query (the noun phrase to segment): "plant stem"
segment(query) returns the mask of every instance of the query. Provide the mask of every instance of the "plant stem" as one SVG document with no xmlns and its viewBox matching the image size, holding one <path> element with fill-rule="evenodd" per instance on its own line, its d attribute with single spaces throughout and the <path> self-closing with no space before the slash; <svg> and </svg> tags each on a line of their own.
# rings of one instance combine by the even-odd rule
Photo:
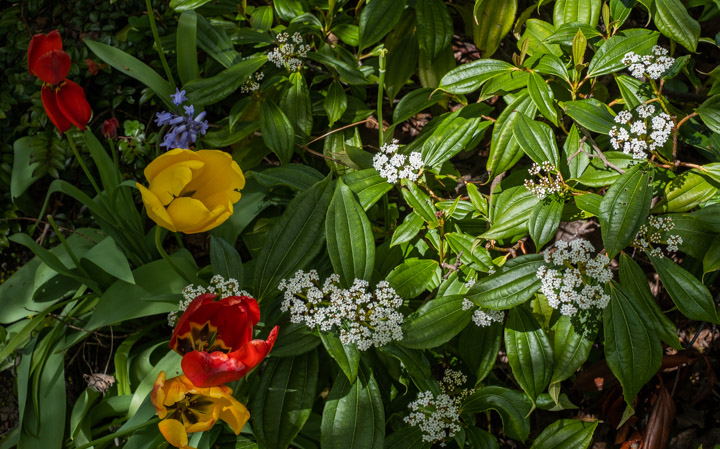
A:
<svg viewBox="0 0 720 449">
<path fill-rule="evenodd" d="M 163 247 L 161 235 L 162 231 L 161 227 L 156 225 L 155 240 L 155 244 L 158 251 L 163 259 L 189 284 L 193 284 L 193 280 L 188 277 L 186 273 L 179 268 L 172 260 Z"/>
<path fill-rule="evenodd" d="M 89 180 L 97 195 L 101 195 L 101 191 L 94 178 L 90 172 L 77 148 L 75 144 L 73 139 L 69 133 L 66 133 L 67 138 L 74 155 L 86 176 Z"/>
<path fill-rule="evenodd" d="M 383 48 L 378 50 L 379 56 L 379 80 L 378 85 L 377 108 L 379 139 L 379 147 L 382 147 L 385 142 L 384 135 L 384 131 L 382 111 L 383 100 L 384 94 L 383 90 L 386 70 L 386 58 L 387 50 Z"/>
<path fill-rule="evenodd" d="M 150 23 L 150 24 L 154 39 L 160 59 L 167 77 L 170 84 L 175 85 L 174 79 L 164 54 L 164 51 L 160 40 L 155 21 L 154 15 L 154 11 L 152 7 L 151 0 L 147 0 L 145 1 Z"/>
<path fill-rule="evenodd" d="M 158 418 L 154 418 L 134 426 L 129 427 L 126 429 L 120 430 L 116 432 L 102 437 L 80 446 L 75 449 L 85 449 L 94 446 L 100 445 L 113 440 L 118 437 L 133 433 L 137 430 L 153 425 L 159 422 L 161 420 Z"/>
</svg>

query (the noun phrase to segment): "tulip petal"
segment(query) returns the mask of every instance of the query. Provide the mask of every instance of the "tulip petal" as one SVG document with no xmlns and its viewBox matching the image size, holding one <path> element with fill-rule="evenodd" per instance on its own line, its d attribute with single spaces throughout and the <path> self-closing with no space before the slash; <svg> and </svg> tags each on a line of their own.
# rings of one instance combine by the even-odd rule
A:
<svg viewBox="0 0 720 449">
<path fill-rule="evenodd" d="M 60 86 L 57 91 L 57 102 L 58 106 L 64 115 L 70 122 L 81 130 L 85 130 L 87 124 L 91 118 L 92 112 L 89 103 L 87 102 L 83 88 L 75 82 L 66 79 Z"/>
<path fill-rule="evenodd" d="M 180 448 L 185 448 L 188 444 L 188 435 L 184 425 L 179 421 L 175 419 L 167 419 L 160 422 L 158 425 L 160 431 L 167 441 L 173 446 Z"/>
<path fill-rule="evenodd" d="M 260 340 L 253 340 L 249 342 L 236 351 L 229 354 L 229 357 L 236 359 L 249 368 L 247 369 L 252 369 L 265 358 L 272 348 L 276 339 L 279 328 L 276 325 L 270 333 L 266 341 Z"/>
<path fill-rule="evenodd" d="M 187 185 L 192 180 L 194 171 L 202 168 L 203 164 L 201 161 L 191 160 L 175 163 L 158 174 L 150 183 L 149 188 L 159 199 L 162 204 L 166 206 L 171 203 L 174 199 L 181 196 Z"/>
<path fill-rule="evenodd" d="M 185 149 L 174 149 L 165 153 L 154 159 L 151 163 L 147 165 L 144 171 L 144 174 L 148 182 L 152 182 L 157 175 L 169 167 L 180 162 L 191 160 L 200 161 L 201 159 L 196 153 L 196 152 Z"/>
<path fill-rule="evenodd" d="M 45 84 L 41 90 L 41 96 L 44 108 L 49 118 L 61 134 L 68 130 L 71 126 L 71 124 L 60 110 L 58 107 L 56 99 L 55 90 L 52 86 Z"/>
<path fill-rule="evenodd" d="M 203 232 L 209 222 L 213 222 L 222 211 L 216 210 L 211 211 L 200 201 L 191 197 L 180 197 L 171 202 L 167 210 L 173 222 L 179 231 L 189 234 L 199 232 Z"/>
<path fill-rule="evenodd" d="M 148 217 L 160 226 L 173 232 L 176 232 L 177 230 L 169 214 L 156 195 L 148 189 L 136 182 L 136 187 L 140 190 L 144 204 L 145 204 Z"/>
<path fill-rule="evenodd" d="M 192 182 L 188 184 L 187 188 L 197 192 L 192 196 L 203 202 L 210 209 L 220 206 L 224 207 L 228 200 L 232 204 L 240 199 L 240 191 L 245 185 L 245 178 L 239 167 L 228 153 L 215 150 L 201 150 L 196 153 L 206 164 L 202 171 L 193 178 Z"/>
<path fill-rule="evenodd" d="M 31 73 L 44 82 L 56 85 L 63 81 L 69 73 L 71 65 L 71 58 L 67 53 L 61 50 L 51 50 L 38 56 L 33 64 L 30 68 Z"/>
<path fill-rule="evenodd" d="M 151 392 L 151 401 L 161 419 L 167 415 L 167 410 L 164 404 L 165 398 L 165 392 L 164 388 L 166 377 L 165 371 L 161 371 L 158 376 L 154 384 L 153 388 Z"/>
<path fill-rule="evenodd" d="M 28 47 L 27 60 L 28 58 L 28 69 L 31 74 L 38 76 L 37 72 L 38 68 L 38 61 L 41 56 L 54 52 L 62 52 L 65 56 L 56 56 L 56 59 L 65 59 L 67 56 L 67 61 L 55 61 L 56 66 L 59 70 L 55 73 L 60 77 L 56 81 L 40 78 L 44 81 L 56 84 L 66 77 L 70 68 L 70 59 L 68 54 L 62 51 L 62 40 L 60 34 L 56 29 L 47 34 L 38 34 L 34 35 Z M 67 65 L 67 69 L 63 75 L 64 65 Z M 52 65 L 53 61 L 45 61 L 45 64 L 51 63 Z"/>
<path fill-rule="evenodd" d="M 250 418 L 250 413 L 244 405 L 231 396 L 229 396 L 222 403 L 222 409 L 221 407 L 219 418 L 229 425 L 237 436 Z"/>
<path fill-rule="evenodd" d="M 236 360 L 231 358 L 226 354 L 218 351 L 210 353 L 198 351 L 193 351 L 184 355 L 181 364 L 184 373 L 195 385 L 205 388 L 223 384 L 235 381 L 243 377 L 249 370 L 246 366 Z"/>
</svg>

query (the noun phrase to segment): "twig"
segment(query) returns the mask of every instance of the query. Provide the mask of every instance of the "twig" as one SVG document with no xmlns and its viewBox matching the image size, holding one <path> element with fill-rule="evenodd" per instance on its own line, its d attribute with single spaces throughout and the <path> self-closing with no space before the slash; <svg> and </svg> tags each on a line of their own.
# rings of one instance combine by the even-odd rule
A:
<svg viewBox="0 0 720 449">
<path fill-rule="evenodd" d="M 621 174 L 625 174 L 625 171 L 607 160 L 607 159 L 592 137 L 587 130 L 582 126 L 576 122 L 577 126 L 583 133 L 587 140 L 593 148 L 597 153 L 597 157 L 601 159 L 606 167 L 612 168 Z"/>
<path fill-rule="evenodd" d="M 678 138 L 679 128 L 686 122 L 692 118 L 698 115 L 695 111 L 681 119 L 673 129 L 673 141 L 672 158 L 674 163 L 676 167 L 681 164 L 677 160 L 677 156 Z"/>
<path fill-rule="evenodd" d="M 442 268 L 448 269 L 448 272 L 443 276 L 443 280 L 446 280 L 451 274 L 459 269 L 462 264 L 461 259 L 462 254 L 463 255 L 464 251 L 461 250 L 458 254 L 456 260 L 454 264 L 449 264 L 445 262 L 444 261 L 441 265 Z"/>
<path fill-rule="evenodd" d="M 360 125 L 361 124 L 370 122 L 375 120 L 368 118 L 367 119 L 347 125 L 341 127 L 330 131 L 320 136 L 305 144 L 307 146 L 312 144 L 332 134 L 345 129 Z"/>
<path fill-rule="evenodd" d="M 311 149 L 305 145 L 300 144 L 296 144 L 298 147 L 315 156 L 323 158 L 345 166 L 350 167 L 350 165 L 342 161 L 328 156 L 324 154 Z"/>
</svg>

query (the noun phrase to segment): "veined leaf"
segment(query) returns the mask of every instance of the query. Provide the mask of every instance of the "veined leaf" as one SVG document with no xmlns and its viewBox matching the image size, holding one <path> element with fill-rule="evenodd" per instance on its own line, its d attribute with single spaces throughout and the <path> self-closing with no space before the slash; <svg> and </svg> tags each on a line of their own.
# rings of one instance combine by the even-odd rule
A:
<svg viewBox="0 0 720 449">
<path fill-rule="evenodd" d="M 503 430 L 506 435 L 515 440 L 524 441 L 528 438 L 530 430 L 530 422 L 527 418 L 532 409 L 532 404 L 525 394 L 519 391 L 497 386 L 485 386 L 466 398 L 461 407 L 461 412 L 478 413 L 489 410 L 494 410 L 498 412 L 503 422 Z"/>
<path fill-rule="evenodd" d="M 282 109 L 271 100 L 267 99 L 261 103 L 261 113 L 262 117 L 261 124 L 262 135 L 265 143 L 278 157 L 284 163 L 290 162 L 294 149 L 295 135 L 292 123 Z"/>
<path fill-rule="evenodd" d="M 543 255 L 524 255 L 508 261 L 493 274 L 476 282 L 465 296 L 479 306 L 498 310 L 509 309 L 526 301 L 540 288 L 541 281 L 536 276 L 537 271 L 544 263 Z"/>
<path fill-rule="evenodd" d="M 626 30 L 611 37 L 605 41 L 595 54 L 589 64 L 587 76 L 594 77 L 618 71 L 627 67 L 622 61 L 625 55 L 631 51 L 642 55 L 649 54 L 652 48 L 657 42 L 659 33 L 648 30 L 635 29 L 633 30 Z"/>
<path fill-rule="evenodd" d="M 700 25 L 688 12 L 685 6 L 678 0 L 655 0 L 653 4 L 654 8 L 653 20 L 659 31 L 667 37 L 679 43 L 691 52 L 695 52 L 698 44 L 701 29 Z"/>
<path fill-rule="evenodd" d="M 382 39 L 395 25 L 402 15 L 405 5 L 405 0 L 377 0 L 367 4 L 363 9 L 360 15 L 359 34 L 359 49 L 362 50 L 374 44 Z"/>
<path fill-rule="evenodd" d="M 552 129 L 546 124 L 531 119 L 522 113 L 518 113 L 513 124 L 513 135 L 522 149 L 537 165 L 547 161 L 558 167 L 559 165 L 559 151 L 557 147 Z"/>
<path fill-rule="evenodd" d="M 442 0 L 427 0 L 415 3 L 417 29 L 416 31 L 420 48 L 424 50 L 431 60 L 434 60 L 440 53 L 444 49 L 449 46 L 452 39 L 453 31 L 453 23 L 448 10 Z"/>
<path fill-rule="evenodd" d="M 462 303 L 465 298 L 460 294 L 434 299 L 425 304 L 403 322 L 403 339 L 397 343 L 406 347 L 418 349 L 429 349 L 445 343 L 461 332 L 464 327 L 470 322 L 471 316 L 470 312 L 462 309 Z"/>
<path fill-rule="evenodd" d="M 438 88 L 444 91 L 455 94 L 464 94 L 472 92 L 480 88 L 485 82 L 494 77 L 515 69 L 513 65 L 503 61 L 490 59 L 480 59 L 460 66 L 448 72 L 441 80 Z"/>
<path fill-rule="evenodd" d="M 571 419 L 564 419 L 556 421 L 545 428 L 533 443 L 530 449 L 586 449 L 592 442 L 592 436 L 599 422 L 588 422 Z"/>
</svg>

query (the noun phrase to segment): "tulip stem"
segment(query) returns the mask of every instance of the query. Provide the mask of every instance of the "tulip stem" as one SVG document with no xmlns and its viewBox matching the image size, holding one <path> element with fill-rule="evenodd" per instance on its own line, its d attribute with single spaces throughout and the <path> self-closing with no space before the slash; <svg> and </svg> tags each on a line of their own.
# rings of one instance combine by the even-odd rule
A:
<svg viewBox="0 0 720 449">
<path fill-rule="evenodd" d="M 115 438 L 130 434 L 138 430 L 155 424 L 161 420 L 158 418 L 154 418 L 147 421 L 141 423 L 102 437 L 80 446 L 75 449 L 85 449 L 94 446 L 100 445 L 115 439 Z"/>
<path fill-rule="evenodd" d="M 99 196 L 101 195 L 101 191 L 94 178 L 90 172 L 77 148 L 75 144 L 73 139 L 69 133 L 66 133 L 67 138 L 74 155 L 86 176 L 89 180 L 97 195 Z"/>
<path fill-rule="evenodd" d="M 164 249 L 161 234 L 162 234 L 162 230 L 160 226 L 156 226 L 155 241 L 156 247 L 161 256 L 188 284 L 193 284 L 193 280 L 183 271 L 175 264 L 167 253 Z"/>
<path fill-rule="evenodd" d="M 155 43 L 162 64 L 167 77 L 170 84 L 174 86 L 175 84 L 173 76 L 165 57 L 163 48 L 160 40 L 155 21 L 154 12 L 152 7 L 151 0 L 147 0 L 145 1 L 149 19 L 149 20 Z"/>
</svg>

